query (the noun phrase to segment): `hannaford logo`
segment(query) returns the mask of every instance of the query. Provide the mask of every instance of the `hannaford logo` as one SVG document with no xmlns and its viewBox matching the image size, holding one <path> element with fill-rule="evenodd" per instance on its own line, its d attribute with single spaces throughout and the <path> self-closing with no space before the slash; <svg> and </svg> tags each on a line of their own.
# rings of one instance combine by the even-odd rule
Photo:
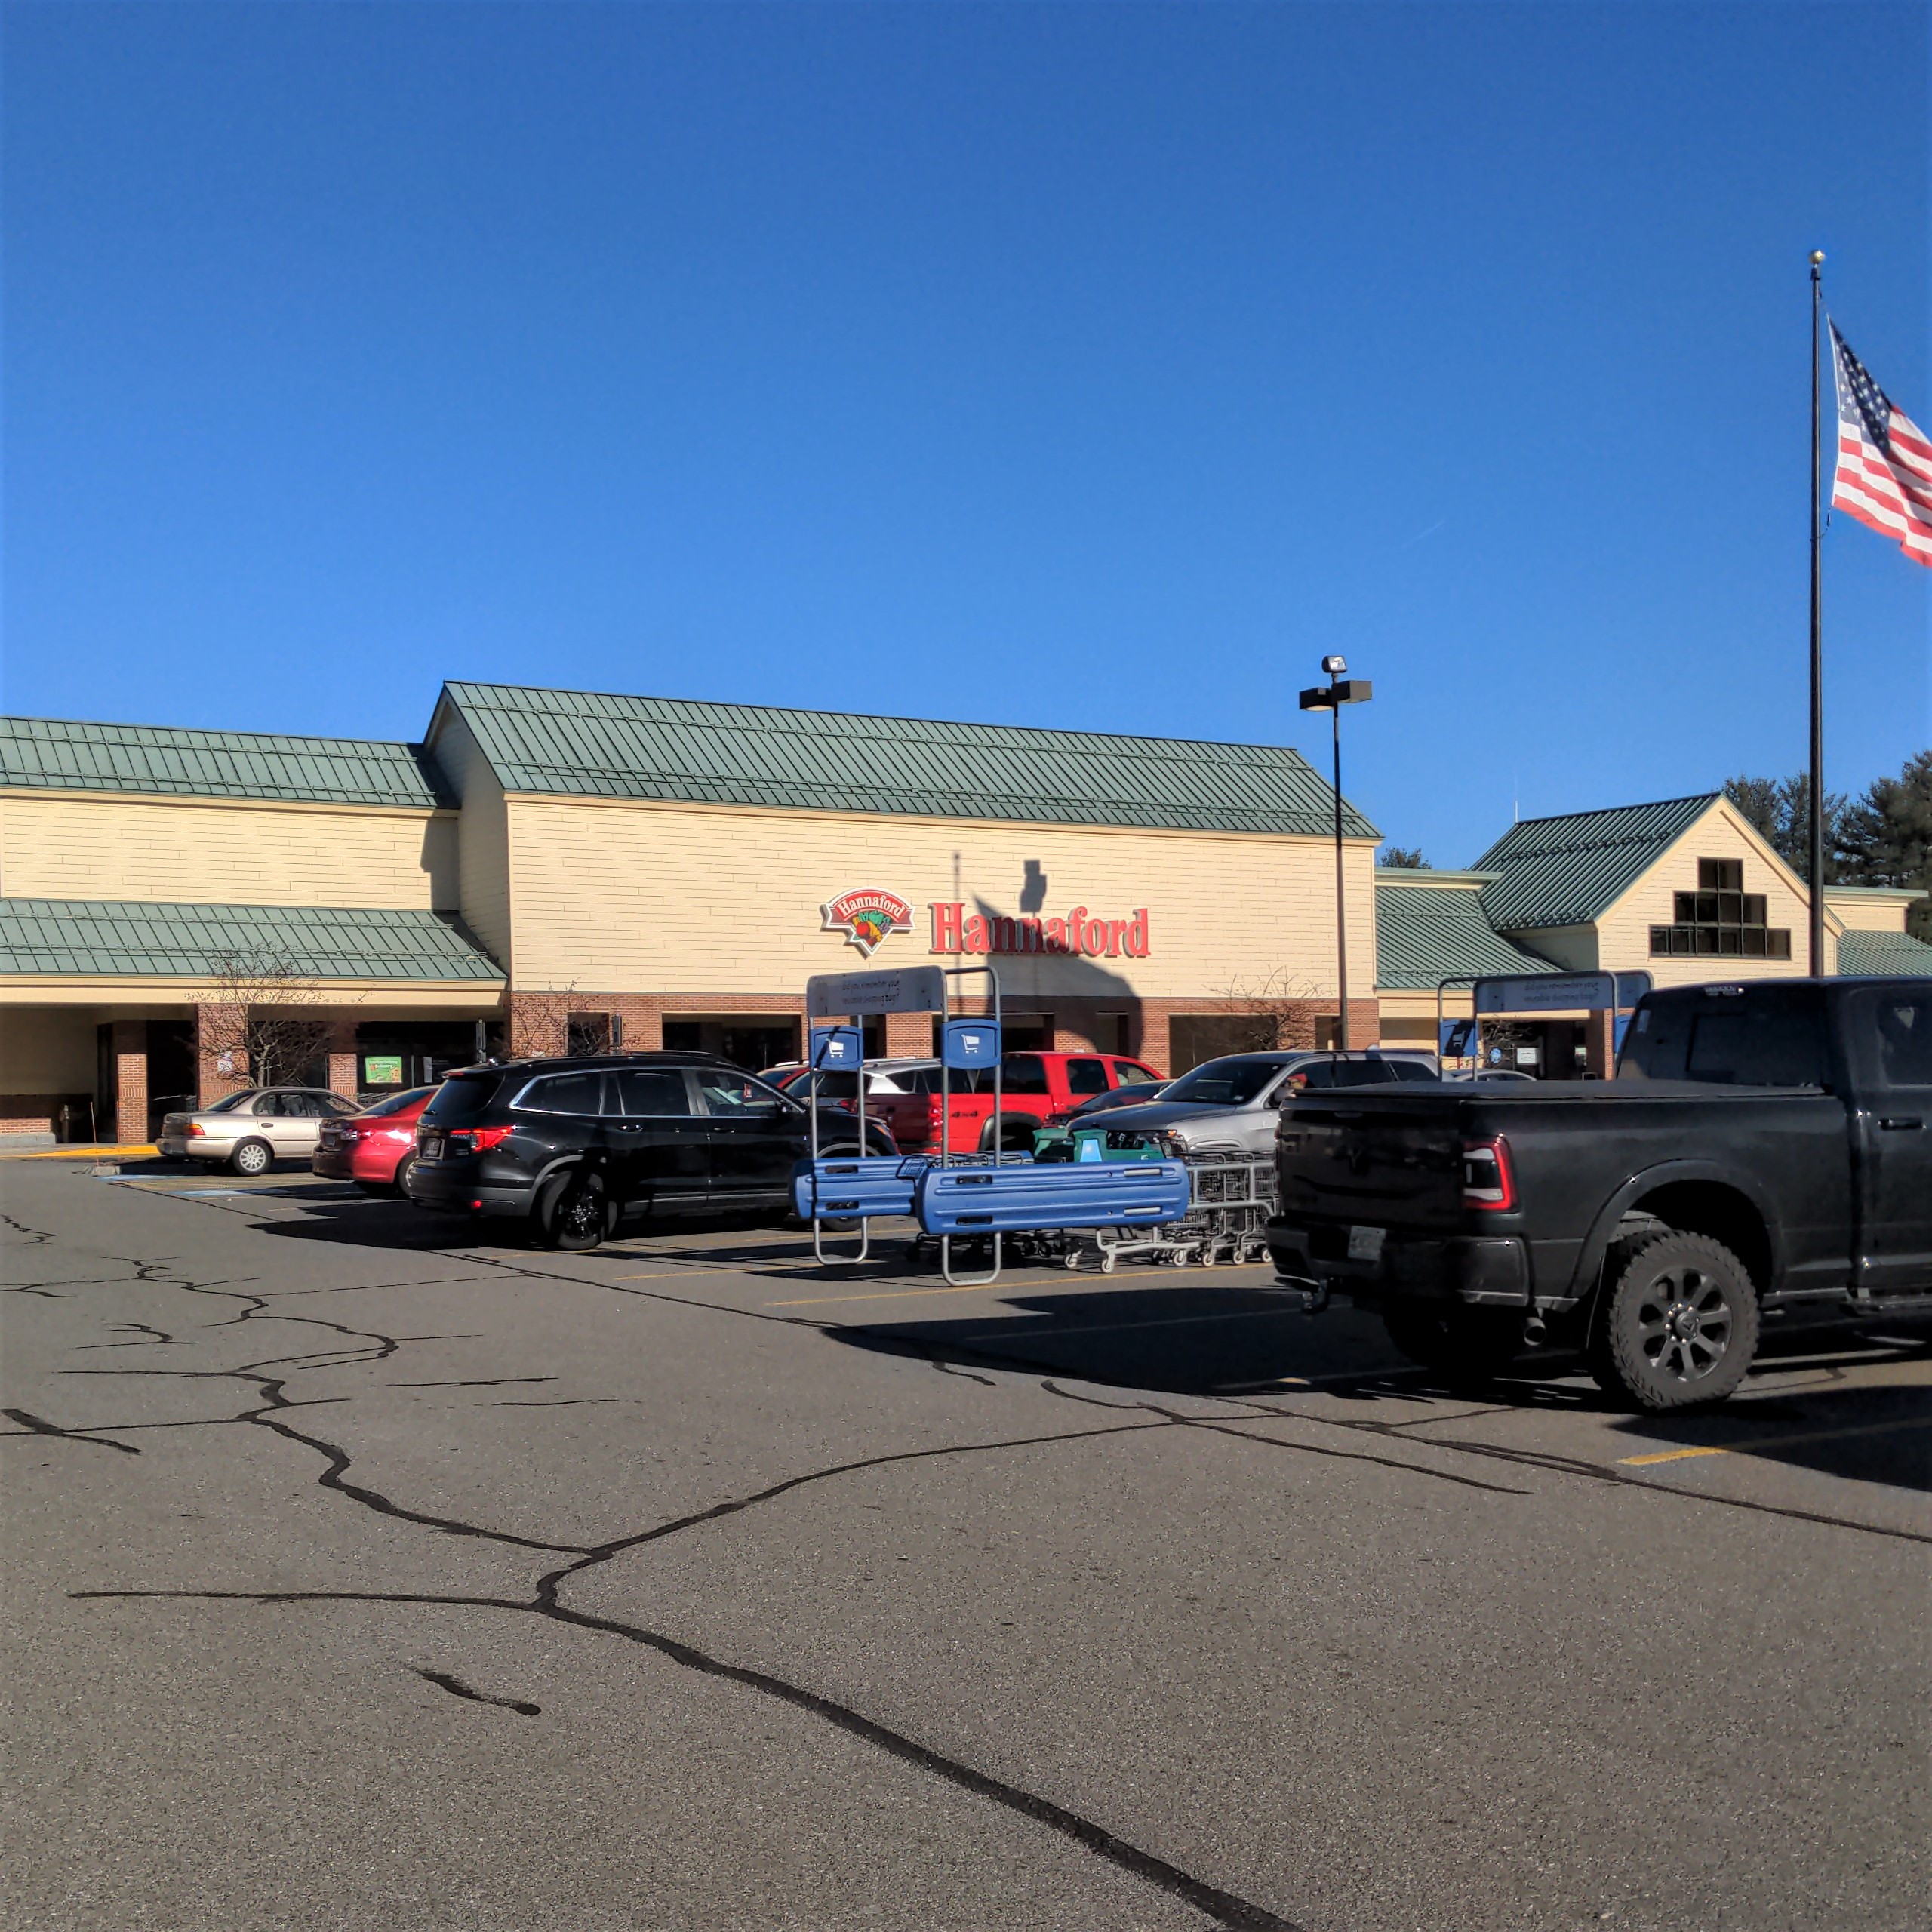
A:
<svg viewBox="0 0 1932 1932">
<path fill-rule="evenodd" d="M 913 910 L 909 903 L 892 893 L 875 890 L 848 892 L 821 907 L 824 930 L 844 932 L 849 943 L 868 958 L 890 934 L 911 931 Z"/>
</svg>

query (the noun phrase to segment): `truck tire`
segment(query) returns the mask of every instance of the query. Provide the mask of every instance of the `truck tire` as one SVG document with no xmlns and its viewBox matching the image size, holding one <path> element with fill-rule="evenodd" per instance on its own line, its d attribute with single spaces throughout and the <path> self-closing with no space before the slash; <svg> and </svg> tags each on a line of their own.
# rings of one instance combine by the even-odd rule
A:
<svg viewBox="0 0 1932 1932">
<path fill-rule="evenodd" d="M 1522 1348 L 1521 1317 L 1513 1312 L 1472 1309 L 1457 1305 L 1392 1303 L 1383 1309 L 1383 1321 L 1391 1343 L 1411 1361 L 1461 1380 L 1487 1380 L 1503 1368 Z"/>
<path fill-rule="evenodd" d="M 981 1132 L 980 1152 L 1031 1152 L 1034 1143 L 1034 1134 L 1041 1123 L 1032 1115 L 1003 1115 L 996 1119 L 989 1118 Z"/>
<path fill-rule="evenodd" d="M 1750 1365 L 1759 1336 L 1759 1309 L 1755 1291 L 1744 1265 L 1728 1247 L 1707 1236 L 1666 1229 L 1641 1238 L 1613 1253 L 1592 1327 L 1589 1365 L 1600 1386 L 1647 1411 L 1660 1411 L 1720 1400 L 1737 1389 Z"/>
</svg>

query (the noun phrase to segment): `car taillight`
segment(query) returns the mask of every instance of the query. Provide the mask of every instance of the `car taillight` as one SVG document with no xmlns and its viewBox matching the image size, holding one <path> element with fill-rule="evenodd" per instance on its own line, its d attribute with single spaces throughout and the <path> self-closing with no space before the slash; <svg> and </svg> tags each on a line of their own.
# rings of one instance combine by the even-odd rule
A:
<svg viewBox="0 0 1932 1932">
<path fill-rule="evenodd" d="M 1463 1151 L 1463 1202 L 1466 1209 L 1495 1212 L 1513 1211 L 1516 1205 L 1516 1192 L 1506 1139 L 1499 1138 L 1464 1143 Z"/>
<path fill-rule="evenodd" d="M 510 1124 L 453 1131 L 448 1137 L 449 1149 L 453 1152 L 480 1152 L 497 1146 L 514 1130 Z"/>
<path fill-rule="evenodd" d="M 198 1122 L 189 1121 L 186 1131 L 189 1137 L 206 1137 L 207 1130 Z"/>
</svg>

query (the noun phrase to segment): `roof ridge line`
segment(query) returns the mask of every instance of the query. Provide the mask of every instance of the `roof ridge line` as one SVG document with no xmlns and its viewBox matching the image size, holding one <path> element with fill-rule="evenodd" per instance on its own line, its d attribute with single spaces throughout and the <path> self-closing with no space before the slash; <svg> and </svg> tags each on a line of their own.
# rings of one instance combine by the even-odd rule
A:
<svg viewBox="0 0 1932 1932">
<path fill-rule="evenodd" d="M 449 691 L 506 691 L 571 697 L 609 698 L 641 703 L 688 706 L 721 712 L 733 711 L 801 719 L 850 718 L 884 725 L 929 725 L 944 729 L 1014 733 L 1035 737 L 1057 735 L 1102 743 L 1118 743 L 1170 746 L 1218 752 L 1241 750 L 1282 754 L 1312 772 L 1313 764 L 1297 746 L 1243 740 L 1205 740 L 1146 732 L 1102 731 L 1075 726 L 1029 724 L 836 710 L 797 706 L 777 706 L 733 700 L 697 699 L 650 694 L 580 690 L 567 687 L 472 683 L 449 680 L 445 688 Z"/>
</svg>

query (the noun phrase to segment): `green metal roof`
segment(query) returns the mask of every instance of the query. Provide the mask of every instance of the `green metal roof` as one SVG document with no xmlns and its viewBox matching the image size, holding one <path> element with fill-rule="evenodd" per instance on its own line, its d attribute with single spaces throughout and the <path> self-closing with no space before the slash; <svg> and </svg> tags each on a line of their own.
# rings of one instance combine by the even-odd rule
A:
<svg viewBox="0 0 1932 1932">
<path fill-rule="evenodd" d="M 1298 752 L 1288 749 L 453 682 L 444 697 L 464 718 L 506 791 L 1070 824 L 1323 835 L 1333 832 L 1332 789 Z M 1361 814 L 1345 807 L 1344 832 L 1355 838 L 1380 836 Z"/>
<path fill-rule="evenodd" d="M 1377 989 L 1389 990 L 1435 989 L 1444 979 L 1481 974 L 1543 973 L 1552 970 L 1550 962 L 1504 939 L 1490 926 L 1476 890 L 1409 885 L 1378 878 L 1376 883 Z"/>
<path fill-rule="evenodd" d="M 0 785 L 31 788 L 425 807 L 451 802 L 420 746 L 396 742 L 331 739 L 26 718 L 0 718 Z"/>
<path fill-rule="evenodd" d="M 1597 919 L 1721 794 L 1711 793 L 1664 801 L 1522 821 L 1515 826 L 1476 862 L 1476 869 L 1501 874 L 1481 894 L 1483 909 L 1497 930 L 1507 931 L 1586 924 Z"/>
<path fill-rule="evenodd" d="M 1854 930 L 1843 932 L 1838 943 L 1838 968 L 1841 976 L 1932 977 L 1932 947 L 1903 932 Z"/>
<path fill-rule="evenodd" d="M 217 974 L 223 958 L 272 957 L 303 976 L 330 980 L 500 981 L 503 975 L 472 934 L 454 917 L 419 910 L 0 899 L 0 974 L 202 977 Z"/>
</svg>

